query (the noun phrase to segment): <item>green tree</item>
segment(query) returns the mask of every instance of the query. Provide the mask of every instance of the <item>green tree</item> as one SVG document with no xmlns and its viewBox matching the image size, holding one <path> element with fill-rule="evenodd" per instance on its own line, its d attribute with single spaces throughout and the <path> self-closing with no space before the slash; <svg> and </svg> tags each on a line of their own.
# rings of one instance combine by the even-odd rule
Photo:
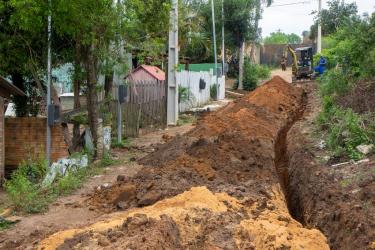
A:
<svg viewBox="0 0 375 250">
<path fill-rule="evenodd" d="M 288 34 L 284 33 L 279 30 L 280 31 L 274 32 L 273 32 L 268 36 L 264 38 L 264 43 L 267 44 L 297 44 L 301 43 L 301 37 L 294 33 Z"/>
<path fill-rule="evenodd" d="M 346 23 L 358 18 L 357 17 L 358 10 L 355 2 L 351 3 L 346 3 L 340 0 L 332 0 L 327 3 L 328 5 L 328 9 L 323 9 L 321 12 L 322 36 L 326 36 L 334 33 Z M 318 25 L 319 15 L 320 14 L 316 13 L 315 20 L 314 24 L 310 27 L 310 39 L 315 40 L 317 36 Z"/>
</svg>

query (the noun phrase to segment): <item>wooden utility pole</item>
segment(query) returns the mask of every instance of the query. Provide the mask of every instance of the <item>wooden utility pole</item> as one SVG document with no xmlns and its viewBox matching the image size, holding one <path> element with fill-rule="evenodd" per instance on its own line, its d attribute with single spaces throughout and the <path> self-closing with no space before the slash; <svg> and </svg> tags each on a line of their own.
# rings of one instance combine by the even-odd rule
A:
<svg viewBox="0 0 375 250">
<path fill-rule="evenodd" d="M 178 0 L 172 0 L 172 6 L 170 14 L 170 20 L 169 43 L 168 66 L 168 82 L 167 105 L 167 125 L 176 125 L 178 120 L 178 95 L 177 72 L 179 55 L 178 48 Z"/>
</svg>

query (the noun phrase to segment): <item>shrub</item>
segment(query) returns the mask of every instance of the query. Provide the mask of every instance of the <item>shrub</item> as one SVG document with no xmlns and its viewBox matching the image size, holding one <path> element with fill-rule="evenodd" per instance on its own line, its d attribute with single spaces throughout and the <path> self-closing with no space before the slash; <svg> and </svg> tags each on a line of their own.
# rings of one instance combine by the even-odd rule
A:
<svg viewBox="0 0 375 250">
<path fill-rule="evenodd" d="M 216 99 L 217 95 L 217 84 L 212 84 L 210 87 L 210 95 L 211 99 Z"/>
<path fill-rule="evenodd" d="M 184 103 L 190 100 L 191 96 L 192 96 L 190 88 L 181 86 L 179 86 L 178 91 L 178 102 L 180 103 Z"/>
<path fill-rule="evenodd" d="M 346 75 L 339 69 L 335 69 L 327 72 L 321 77 L 320 82 L 319 88 L 321 96 L 328 96 L 335 97 L 335 96 L 343 94 L 349 90 L 350 86 L 349 80 L 347 75 Z"/>
<path fill-rule="evenodd" d="M 324 126 L 322 127 L 327 130 L 327 147 L 337 156 L 342 156 L 346 155 L 355 160 L 361 159 L 362 155 L 356 148 L 358 146 L 362 144 L 367 144 L 371 142 L 370 138 L 371 134 L 368 129 L 364 126 L 364 122 L 361 116 L 355 113 L 350 109 L 343 109 L 339 108 L 333 104 L 332 99 L 325 99 L 325 104 L 322 111 L 318 117 L 319 124 Z"/>
<path fill-rule="evenodd" d="M 255 89 L 258 85 L 260 81 L 260 80 L 269 78 L 271 73 L 271 69 L 267 66 L 256 64 L 251 63 L 250 59 L 246 59 L 244 65 L 243 86 L 244 90 L 251 91 Z M 233 87 L 234 89 L 238 89 L 238 81 L 236 81 Z"/>
<path fill-rule="evenodd" d="M 5 182 L 5 188 L 10 198 L 13 202 L 16 208 L 25 211 L 29 213 L 34 213 L 39 212 L 43 210 L 47 203 L 43 198 L 42 189 L 40 184 L 44 177 L 45 176 L 47 167 L 46 162 L 43 158 L 40 158 L 36 160 L 29 160 L 21 163 L 17 170 L 13 172 L 10 180 Z"/>
<path fill-rule="evenodd" d="M 45 160 L 41 158 L 34 160 L 30 160 L 21 164 L 16 171 L 13 172 L 11 179 L 5 182 L 5 189 L 10 199 L 13 203 L 16 209 L 28 213 L 37 213 L 46 210 L 51 201 L 52 201 L 61 195 L 68 195 L 78 188 L 82 186 L 83 181 L 88 177 L 100 173 L 100 167 L 106 167 L 118 163 L 118 160 L 113 160 L 109 154 L 105 154 L 103 159 L 99 163 L 82 169 L 70 170 L 64 177 L 58 176 L 52 184 L 48 186 L 43 186 L 42 183 L 46 175 L 47 165 Z"/>
</svg>

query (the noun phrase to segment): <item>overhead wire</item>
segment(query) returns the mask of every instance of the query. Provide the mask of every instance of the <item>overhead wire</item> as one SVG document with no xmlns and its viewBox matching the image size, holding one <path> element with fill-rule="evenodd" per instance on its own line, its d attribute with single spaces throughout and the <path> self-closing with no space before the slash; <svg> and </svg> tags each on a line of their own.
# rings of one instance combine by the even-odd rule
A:
<svg viewBox="0 0 375 250">
<path fill-rule="evenodd" d="M 307 4 L 312 3 L 312 0 L 307 0 L 309 1 L 303 1 L 295 2 L 280 4 L 275 5 L 271 5 L 267 8 L 277 7 L 286 6 L 294 5 L 303 4 Z"/>
</svg>

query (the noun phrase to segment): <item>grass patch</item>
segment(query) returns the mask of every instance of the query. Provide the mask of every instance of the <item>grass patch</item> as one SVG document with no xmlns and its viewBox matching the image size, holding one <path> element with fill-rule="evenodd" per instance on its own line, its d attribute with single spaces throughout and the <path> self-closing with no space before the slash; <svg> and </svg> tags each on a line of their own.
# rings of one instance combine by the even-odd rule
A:
<svg viewBox="0 0 375 250">
<path fill-rule="evenodd" d="M 120 144 L 117 139 L 117 138 L 112 140 L 112 145 L 111 143 L 112 148 L 118 148 L 127 149 L 131 149 L 133 145 L 133 143 L 131 139 L 122 140 Z"/>
<path fill-rule="evenodd" d="M 317 117 L 318 130 L 327 132 L 325 137 L 328 148 L 336 157 L 346 156 L 354 160 L 360 160 L 363 156 L 356 148 L 358 146 L 364 144 L 371 144 L 375 136 L 375 128 L 372 120 L 372 116 L 367 114 L 363 115 L 356 113 L 351 109 L 339 107 L 336 103 L 336 98 L 347 93 L 350 85 L 345 75 L 338 70 L 333 70 L 321 78 L 319 87 L 322 100 L 322 104 L 323 108 L 321 113 Z"/>
<path fill-rule="evenodd" d="M 341 187 L 345 188 L 349 186 L 351 182 L 349 179 L 344 179 L 340 181 L 340 183 Z"/>
<path fill-rule="evenodd" d="M 0 218 L 0 231 L 3 231 L 10 228 L 14 223 L 6 220 L 2 218 Z"/>
<path fill-rule="evenodd" d="M 113 159 L 110 155 L 110 154 L 106 153 L 108 154 L 104 154 L 104 155 L 100 162 L 99 163 L 99 167 L 103 168 L 106 167 L 113 165 L 119 164 L 122 161 L 115 159 Z"/>
<path fill-rule="evenodd" d="M 179 116 L 179 120 L 177 122 L 177 126 L 182 126 L 182 125 L 195 123 L 197 120 L 197 116 L 193 114 L 180 114 Z"/>
<path fill-rule="evenodd" d="M 89 177 L 99 174 L 104 168 L 118 163 L 119 161 L 111 158 L 109 154 L 104 156 L 102 160 L 85 168 L 74 170 L 72 170 L 64 176 L 57 176 L 53 183 L 47 186 L 43 186 L 42 183 L 47 172 L 47 166 L 46 161 L 41 158 L 39 159 L 27 161 L 22 163 L 17 170 L 13 172 L 11 179 L 5 182 L 5 189 L 10 200 L 16 210 L 25 213 L 39 213 L 47 210 L 49 205 L 60 196 L 68 195 L 80 188 Z"/>
</svg>

